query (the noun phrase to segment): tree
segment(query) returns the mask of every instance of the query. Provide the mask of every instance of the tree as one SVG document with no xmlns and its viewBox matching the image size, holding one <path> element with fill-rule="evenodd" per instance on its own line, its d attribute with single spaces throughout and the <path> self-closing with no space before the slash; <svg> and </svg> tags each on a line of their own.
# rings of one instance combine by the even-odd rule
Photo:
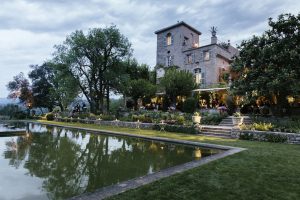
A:
<svg viewBox="0 0 300 200">
<path fill-rule="evenodd" d="M 135 105 L 135 108 L 137 108 L 137 102 L 141 97 L 141 99 L 150 98 L 154 96 L 155 96 L 156 90 L 156 86 L 149 81 L 144 79 L 137 79 L 139 80 L 134 80 L 130 81 L 130 87 L 128 92 L 129 96 L 131 96 L 134 101 Z"/>
<path fill-rule="evenodd" d="M 113 81 L 115 77 L 118 77 L 120 69 L 118 70 L 121 65 L 122 61 L 126 60 L 132 53 L 131 46 L 127 38 L 121 34 L 115 26 L 112 26 L 104 29 L 98 28 L 89 30 L 87 34 L 84 34 L 83 31 L 76 31 L 70 35 L 62 45 L 55 46 L 56 50 L 54 60 L 56 64 L 61 64 L 66 66 L 68 71 L 74 78 L 81 91 L 85 96 L 90 105 L 91 111 L 93 113 L 104 112 L 104 102 L 105 96 L 109 101 L 110 90 L 114 88 Z M 107 100 L 107 110 L 109 105 Z"/>
<path fill-rule="evenodd" d="M 52 68 L 54 76 L 52 82 L 53 86 L 51 92 L 50 90 L 52 98 L 54 98 L 57 103 L 61 108 L 63 111 L 71 102 L 75 101 L 74 100 L 78 95 L 80 90 L 76 80 L 68 70 L 67 66 L 63 64 L 56 64 L 51 62 L 47 62 L 46 65 L 50 66 Z"/>
<path fill-rule="evenodd" d="M 175 68 L 170 68 L 172 69 L 167 70 L 164 77 L 161 80 L 161 86 L 163 86 L 165 90 L 166 94 L 166 98 L 170 100 L 173 105 L 176 105 L 176 100 L 177 96 L 190 96 L 192 90 L 195 89 L 196 85 L 194 79 L 193 74 L 187 71 L 181 70 L 179 70 Z"/>
<path fill-rule="evenodd" d="M 299 33 L 300 21 L 300 13 L 297 17 L 290 14 L 283 14 L 278 17 L 278 21 L 274 21 L 270 17 L 269 22 L 270 29 L 266 31 L 262 36 L 254 36 L 250 39 L 242 42 L 239 48 L 240 52 L 240 56 L 235 59 L 232 65 L 232 70 L 239 74 L 238 78 L 234 80 L 232 87 L 234 94 L 243 95 L 251 100 L 260 96 L 263 96 L 268 99 L 275 114 L 278 114 L 284 110 L 288 106 L 287 97 L 288 95 L 299 96 L 300 92 L 300 37 Z"/>
<path fill-rule="evenodd" d="M 8 98 L 12 98 L 14 99 L 18 98 L 19 99 L 21 103 L 23 103 L 27 106 L 31 107 L 33 103 L 33 97 L 32 92 L 29 81 L 24 76 L 24 72 L 23 74 L 22 72 L 17 75 L 13 77 L 13 81 L 10 81 L 7 85 L 7 87 L 10 92 L 8 96 Z"/>
<path fill-rule="evenodd" d="M 55 103 L 55 100 L 51 94 L 51 91 L 53 91 L 53 82 L 54 76 L 53 69 L 46 64 L 42 64 L 44 65 L 33 65 L 29 66 L 33 69 L 29 74 L 29 78 L 31 79 L 32 83 L 32 92 L 34 104 L 35 107 L 40 107 L 40 108 L 44 107 L 49 109 L 51 112 L 53 108 Z"/>
<path fill-rule="evenodd" d="M 144 64 L 138 64 L 138 62 L 134 59 L 129 59 L 123 62 L 122 63 L 123 67 L 121 67 L 119 75 L 119 77 L 115 79 L 113 83 L 116 93 L 122 94 L 123 96 L 124 101 L 124 105 L 126 105 L 126 97 L 131 96 L 139 96 L 136 100 L 139 98 L 149 98 L 153 97 L 153 90 L 155 83 L 156 82 L 152 80 L 155 78 L 153 72 L 150 70 L 148 65 Z M 136 85 L 138 79 L 141 84 L 142 84 L 147 87 L 145 92 L 139 90 L 143 88 Z M 136 91 L 132 91 L 134 87 L 138 87 Z M 154 91 L 154 95 L 155 93 L 157 91 Z M 140 80 L 145 80 L 143 81 Z"/>
</svg>

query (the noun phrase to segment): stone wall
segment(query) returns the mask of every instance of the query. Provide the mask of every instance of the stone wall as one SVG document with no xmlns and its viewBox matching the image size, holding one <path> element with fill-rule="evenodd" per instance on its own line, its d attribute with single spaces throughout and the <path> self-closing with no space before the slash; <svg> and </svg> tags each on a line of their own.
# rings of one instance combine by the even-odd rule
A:
<svg viewBox="0 0 300 200">
<path fill-rule="evenodd" d="M 122 127 L 135 128 L 148 129 L 152 129 L 154 125 L 154 123 L 144 123 L 120 121 L 113 120 L 113 121 L 95 120 L 84 119 L 70 118 L 56 118 L 55 121 L 66 122 L 76 122 L 88 124 L 94 124 L 112 126 Z"/>
<path fill-rule="evenodd" d="M 248 140 L 252 140 L 263 141 L 274 142 L 285 143 L 296 144 L 300 144 L 300 134 L 292 133 L 275 132 L 267 131 L 246 130 L 233 129 L 232 129 L 231 133 L 231 137 L 236 138 Z"/>
</svg>

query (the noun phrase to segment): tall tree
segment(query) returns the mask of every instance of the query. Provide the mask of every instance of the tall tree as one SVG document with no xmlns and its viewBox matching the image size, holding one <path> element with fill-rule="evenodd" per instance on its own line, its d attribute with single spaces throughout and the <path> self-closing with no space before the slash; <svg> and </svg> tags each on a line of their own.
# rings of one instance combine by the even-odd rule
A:
<svg viewBox="0 0 300 200">
<path fill-rule="evenodd" d="M 165 90 L 166 94 L 166 98 L 167 98 L 171 101 L 173 105 L 176 105 L 176 100 L 177 96 L 190 96 L 192 90 L 196 88 L 196 84 L 194 80 L 193 74 L 187 71 L 181 70 L 177 70 L 176 68 L 172 68 L 168 70 L 167 70 L 164 77 L 162 78 L 160 83 L 161 85 Z"/>
<path fill-rule="evenodd" d="M 119 73 L 119 77 L 114 79 L 114 86 L 116 93 L 124 95 L 123 96 L 124 101 L 124 105 L 126 105 L 126 97 L 130 97 L 135 98 L 136 96 L 140 96 L 136 98 L 142 98 L 145 97 L 149 98 L 153 96 L 153 90 L 151 89 L 155 88 L 154 83 L 155 85 L 155 80 L 153 83 L 153 78 L 155 78 L 150 70 L 148 65 L 144 64 L 138 64 L 138 62 L 134 59 L 129 59 L 123 62 L 122 63 L 123 67 L 120 69 Z M 137 81 L 138 82 L 144 85 L 143 86 L 139 86 L 136 85 Z M 140 91 L 143 87 L 144 86 L 147 86 L 144 91 Z M 139 89 L 135 90 L 132 88 L 135 88 L 138 87 L 138 88 Z"/>
<path fill-rule="evenodd" d="M 42 64 L 44 65 L 31 65 L 32 70 L 29 74 L 29 78 L 31 79 L 32 83 L 32 91 L 34 103 L 35 108 L 36 107 L 41 107 L 39 108 L 45 107 L 52 111 L 53 108 L 55 103 L 55 100 L 51 94 L 51 92 L 53 89 L 53 82 L 54 76 L 53 69 L 46 64 Z"/>
<path fill-rule="evenodd" d="M 62 64 L 68 67 L 68 71 L 75 79 L 81 91 L 85 96 L 90 105 L 91 112 L 95 113 L 104 111 L 104 100 L 106 96 L 109 99 L 110 90 L 113 86 L 112 81 L 116 75 L 116 68 L 120 67 L 120 63 L 129 57 L 132 51 L 131 46 L 127 38 L 121 34 L 115 26 L 102 29 L 100 28 L 91 29 L 86 35 L 81 31 L 76 31 L 67 37 L 66 41 L 61 45 L 56 45 L 55 60 L 56 64 Z"/>
<path fill-rule="evenodd" d="M 78 95 L 80 90 L 76 80 L 68 70 L 68 67 L 64 64 L 56 64 L 51 62 L 47 62 L 46 65 L 50 66 L 52 68 L 54 76 L 52 82 L 53 86 L 51 91 L 51 95 L 52 97 L 61 108 L 63 111 L 71 102 L 75 101 L 74 100 Z"/>
<path fill-rule="evenodd" d="M 283 14 L 279 16 L 277 21 L 273 21 L 272 17 L 269 20 L 270 29 L 266 31 L 262 36 L 254 36 L 250 40 L 242 41 L 242 42 L 239 48 L 240 52 L 240 56 L 235 59 L 232 65 L 232 70 L 240 75 L 234 80 L 232 88 L 236 95 L 243 95 L 249 99 L 252 99 L 261 96 L 268 98 L 275 114 L 279 114 L 288 106 L 287 99 L 287 95 L 300 96 L 300 90 L 300 36 L 299 32 L 300 22 L 300 13 L 296 16 L 289 14 Z"/>
</svg>

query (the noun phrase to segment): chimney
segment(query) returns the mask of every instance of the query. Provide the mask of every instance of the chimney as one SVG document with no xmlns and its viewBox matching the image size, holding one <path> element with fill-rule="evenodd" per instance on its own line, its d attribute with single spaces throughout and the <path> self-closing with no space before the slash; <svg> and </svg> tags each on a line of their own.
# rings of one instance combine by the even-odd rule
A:
<svg viewBox="0 0 300 200">
<path fill-rule="evenodd" d="M 217 38 L 216 34 L 217 30 L 217 27 L 213 27 L 215 26 L 211 27 L 211 33 L 212 35 L 211 40 L 211 44 L 217 44 Z"/>
</svg>

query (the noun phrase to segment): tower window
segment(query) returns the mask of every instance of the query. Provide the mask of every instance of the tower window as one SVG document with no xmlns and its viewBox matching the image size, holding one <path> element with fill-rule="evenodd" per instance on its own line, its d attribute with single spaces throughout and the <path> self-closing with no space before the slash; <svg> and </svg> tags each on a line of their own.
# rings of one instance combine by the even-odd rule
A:
<svg viewBox="0 0 300 200">
<path fill-rule="evenodd" d="M 166 42 L 168 46 L 171 45 L 172 45 L 172 37 L 171 33 L 168 33 L 166 38 Z"/>
<path fill-rule="evenodd" d="M 193 62 L 193 54 L 187 54 L 186 57 L 186 64 L 192 64 Z"/>
<path fill-rule="evenodd" d="M 185 36 L 184 35 L 183 46 L 186 46 L 188 43 L 189 38 Z"/>
<path fill-rule="evenodd" d="M 209 51 L 205 51 L 204 54 L 204 60 L 206 61 L 210 60 L 210 52 Z"/>
</svg>

